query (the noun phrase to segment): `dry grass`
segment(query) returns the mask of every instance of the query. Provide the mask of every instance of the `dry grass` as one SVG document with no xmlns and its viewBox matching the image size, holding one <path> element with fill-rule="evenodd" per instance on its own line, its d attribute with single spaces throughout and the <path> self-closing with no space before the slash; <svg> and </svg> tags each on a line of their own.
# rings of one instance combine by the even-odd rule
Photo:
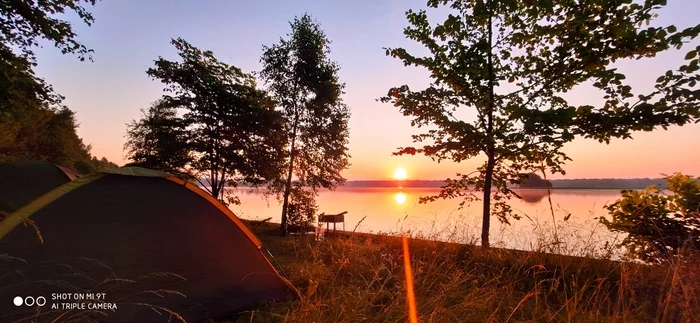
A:
<svg viewBox="0 0 700 323">
<path fill-rule="evenodd" d="M 117 311 L 121 308 L 137 307 L 147 309 L 165 321 L 174 322 L 186 322 L 179 314 L 159 304 L 168 304 L 168 300 L 187 297 L 176 290 L 162 289 L 149 289 L 148 286 L 157 283 L 185 280 L 182 276 L 172 273 L 158 272 L 131 278 L 120 278 L 106 265 L 90 258 L 76 258 L 74 263 L 37 263 L 31 264 L 22 259 L 5 254 L 0 254 L 0 292 L 17 290 L 24 291 L 26 287 L 39 291 L 39 295 L 47 299 L 48 303 L 64 303 L 83 304 L 88 308 L 88 304 L 111 303 L 117 307 Z M 0 313 L 0 320 L 8 319 L 15 322 L 101 322 L 116 310 L 106 309 L 51 309 L 48 305 L 43 307 L 35 306 L 33 314 L 17 317 L 12 313 Z M 108 299 L 91 299 L 51 301 L 51 293 L 73 293 L 86 294 L 104 293 Z"/>
<path fill-rule="evenodd" d="M 652 267 L 626 262 L 500 249 L 483 250 L 472 245 L 454 244 L 412 238 L 410 245 L 414 284 L 419 320 L 425 322 L 694 322 L 700 315 L 700 260 Z M 302 236 L 280 237 L 272 224 L 250 225 L 276 259 L 287 276 L 307 297 L 297 302 L 266 305 L 236 317 L 233 321 L 252 322 L 404 322 L 408 320 L 402 246 L 400 238 L 380 235 L 353 234 L 328 238 L 322 241 Z"/>
</svg>

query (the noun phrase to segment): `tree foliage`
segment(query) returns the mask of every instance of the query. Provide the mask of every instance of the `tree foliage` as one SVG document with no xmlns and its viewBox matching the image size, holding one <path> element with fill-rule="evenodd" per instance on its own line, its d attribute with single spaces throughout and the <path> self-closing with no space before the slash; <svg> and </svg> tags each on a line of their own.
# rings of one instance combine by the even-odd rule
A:
<svg viewBox="0 0 700 323">
<path fill-rule="evenodd" d="M 348 141 L 348 130 L 349 110 L 342 100 L 344 84 L 339 81 L 338 74 L 339 68 L 337 64 L 329 59 L 330 50 L 329 46 L 330 42 L 318 23 L 314 22 L 308 14 L 290 23 L 292 30 L 287 39 L 280 39 L 278 43 L 270 47 L 265 47 L 261 60 L 263 67 L 260 75 L 267 85 L 271 95 L 277 102 L 280 110 L 287 121 L 285 131 L 288 144 L 285 163 L 286 174 L 284 179 L 278 184 L 278 189 L 283 191 L 282 230 L 286 231 L 288 206 L 290 195 L 294 189 L 301 190 L 309 189 L 309 193 L 298 192 L 291 196 L 315 197 L 319 187 L 332 189 L 345 182 L 340 172 L 349 166 Z"/>
<path fill-rule="evenodd" d="M 649 262 L 658 263 L 667 261 L 678 255 L 685 247 L 700 251 L 700 179 L 678 173 L 666 177 L 668 187 L 667 191 L 656 186 L 649 186 L 644 191 L 630 190 L 622 190 L 622 198 L 606 207 L 612 219 L 601 218 L 601 222 L 612 231 L 625 233 L 626 236 L 620 245 L 626 247 L 629 256 Z"/>
<path fill-rule="evenodd" d="M 408 11 L 406 15 L 410 24 L 403 32 L 407 37 L 423 45 L 430 53 L 425 56 L 414 55 L 401 48 L 386 49 L 387 55 L 400 59 L 406 65 L 420 66 L 431 72 L 432 84 L 427 88 L 416 92 L 405 85 L 390 89 L 382 101 L 391 103 L 412 120 L 412 126 L 433 128 L 412 138 L 421 146 L 400 148 L 395 154 L 423 154 L 437 161 L 448 159 L 458 162 L 482 156 L 486 160 L 475 172 L 450 179 L 438 195 L 421 198 L 422 203 L 443 198 L 462 198 L 465 202 L 479 200 L 476 191 L 482 191 L 483 206 L 482 245 L 487 247 L 491 214 L 506 222 L 513 212 L 505 201 L 514 196 L 508 185 L 523 182 L 529 172 L 540 172 L 547 168 L 553 173 L 564 173 L 563 164 L 571 159 L 560 149 L 578 136 L 609 143 L 612 138 L 630 138 L 633 131 L 649 131 L 658 126 L 682 125 L 698 121 L 700 94 L 695 88 L 699 77 L 697 47 L 689 51 L 684 65 L 659 77 L 652 92 L 636 94 L 612 64 L 623 59 L 645 59 L 672 48 L 680 48 L 700 33 L 700 25 L 679 31 L 675 26 L 657 27 L 644 26 L 667 2 L 663 0 L 647 0 L 641 3 L 626 0 L 573 2 L 566 0 L 542 1 L 492 0 L 470 1 L 429 0 L 427 5 L 433 8 L 448 6 L 452 11 L 443 22 L 430 24 L 426 10 Z M 561 95 L 582 83 L 590 83 L 600 91 L 605 103 L 599 106 L 573 106 Z M 466 114 L 474 120 L 465 120 Z"/>
<path fill-rule="evenodd" d="M 65 107 L 59 108 L 29 106 L 23 108 L 23 112 L 15 117 L 5 119 L 0 122 L 0 162 L 31 160 L 46 160 L 54 163 L 72 168 L 82 174 L 86 174 L 105 169 L 119 167 L 105 158 L 99 159 L 91 155 L 91 145 L 85 145 L 76 132 L 77 127 L 74 112 Z"/>
<path fill-rule="evenodd" d="M 80 1 L 59 0 L 33 1 L 0 1 L 0 161 L 42 159 L 73 168 L 83 173 L 89 173 L 104 168 L 117 166 L 105 159 L 100 160 L 90 154 L 90 145 L 86 146 L 76 133 L 77 124 L 74 113 L 62 104 L 63 97 L 54 91 L 52 87 L 34 73 L 34 68 L 37 64 L 34 50 L 42 39 L 51 43 L 65 54 L 75 54 L 83 61 L 92 51 L 79 42 L 70 22 L 55 18 L 57 14 L 73 12 L 85 23 L 89 25 L 94 21 L 93 16 L 80 4 L 94 5 L 96 0 Z"/>
<path fill-rule="evenodd" d="M 282 133 L 284 120 L 265 91 L 258 89 L 253 77 L 238 68 L 219 61 L 211 51 L 200 50 L 182 39 L 174 39 L 172 43 L 178 51 L 181 61 L 170 61 L 161 57 L 155 61 L 155 66 L 147 70 L 147 74 L 165 84 L 165 94 L 156 105 L 149 110 L 140 121 L 133 122 L 127 133 L 128 140 L 126 146 L 129 158 L 132 162 L 146 164 L 155 169 L 191 174 L 215 197 L 224 201 L 225 185 L 236 186 L 241 183 L 260 184 L 275 180 L 281 172 L 285 139 Z M 237 202 L 236 197 L 231 197 L 227 202 Z"/>
<path fill-rule="evenodd" d="M 58 14 L 73 12 L 85 23 L 89 26 L 94 22 L 94 18 L 82 4 L 94 5 L 97 0 L 58 0 L 36 1 L 18 0 L 16 1 L 1 1 L 0 6 L 0 75 L 0 88 L 3 94 L 0 98 L 3 110 L 11 108 L 16 108 L 22 104 L 39 102 L 44 103 L 59 104 L 63 98 L 54 92 L 52 88 L 34 74 L 33 67 L 37 65 L 34 48 L 38 46 L 41 39 L 49 41 L 64 54 L 77 54 L 80 60 L 87 59 L 92 51 L 79 42 L 70 22 L 53 17 Z"/>
<path fill-rule="evenodd" d="M 80 139 L 75 132 L 76 128 L 74 113 L 66 108 L 54 109 L 43 106 L 29 106 L 23 108 L 24 112 L 13 118 L 6 118 L 0 125 L 3 135 L 0 141 L 0 160 L 26 160 L 37 159 L 48 160 L 71 167 L 72 162 L 81 158 L 84 148 Z"/>
<path fill-rule="evenodd" d="M 287 226 L 296 227 L 303 232 L 308 231 L 316 222 L 316 214 L 318 210 L 318 205 L 316 201 L 314 192 L 311 190 L 305 189 L 301 187 L 299 182 L 294 182 L 294 186 L 291 190 L 287 212 Z"/>
<path fill-rule="evenodd" d="M 193 175 L 186 167 L 194 160 L 187 144 L 187 131 L 185 121 L 177 115 L 177 109 L 165 106 L 162 101 L 155 101 L 147 110 L 143 110 L 141 119 L 132 121 L 127 127 L 127 140 L 123 147 L 130 162 L 127 166 L 136 166 L 168 172 L 187 179 L 192 179 Z"/>
</svg>

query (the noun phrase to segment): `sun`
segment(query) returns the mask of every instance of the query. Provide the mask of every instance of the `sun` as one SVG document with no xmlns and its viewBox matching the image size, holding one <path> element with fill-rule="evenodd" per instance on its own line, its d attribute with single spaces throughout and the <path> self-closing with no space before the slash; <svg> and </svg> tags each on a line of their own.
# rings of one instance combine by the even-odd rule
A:
<svg viewBox="0 0 700 323">
<path fill-rule="evenodd" d="M 393 177 L 398 180 L 403 180 L 407 178 L 407 173 L 406 169 L 402 167 L 399 167 L 394 170 Z"/>
</svg>

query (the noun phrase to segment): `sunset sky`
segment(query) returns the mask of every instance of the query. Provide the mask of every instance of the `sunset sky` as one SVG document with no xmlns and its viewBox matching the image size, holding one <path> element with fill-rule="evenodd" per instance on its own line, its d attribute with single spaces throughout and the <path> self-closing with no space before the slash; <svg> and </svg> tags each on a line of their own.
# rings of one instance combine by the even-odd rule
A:
<svg viewBox="0 0 700 323">
<path fill-rule="evenodd" d="M 80 62 L 75 56 L 63 55 L 50 45 L 38 51 L 39 65 L 36 72 L 67 98 L 65 103 L 77 113 L 79 135 L 93 147 L 92 153 L 123 165 L 126 124 L 140 117 L 140 109 L 145 108 L 162 94 L 162 85 L 144 73 L 159 56 L 175 60 L 176 52 L 169 43 L 171 38 L 181 37 L 203 49 L 212 50 L 219 59 L 249 72 L 260 70 L 261 45 L 271 45 L 289 31 L 288 21 L 307 12 L 317 19 L 331 40 L 332 59 L 341 65 L 340 77 L 347 85 L 344 99 L 351 109 L 350 138 L 351 168 L 343 174 L 349 179 L 390 179 L 397 167 L 405 167 L 409 179 L 443 179 L 457 172 L 470 172 L 481 163 L 481 159 L 460 163 L 435 163 L 424 157 L 394 157 L 390 155 L 397 147 L 411 145 L 410 135 L 420 130 L 410 127 L 410 120 L 391 105 L 375 102 L 392 87 L 407 84 L 418 90 L 429 83 L 428 74 L 419 68 L 405 67 L 399 60 L 385 57 L 383 47 L 404 47 L 410 50 L 421 49 L 403 36 L 402 31 L 406 25 L 405 10 L 425 8 L 425 0 L 281 1 L 239 1 L 103 0 L 91 9 L 96 20 L 92 27 L 76 24 L 76 31 L 85 45 L 95 50 L 94 63 Z M 700 176 L 700 124 L 636 134 L 633 140 L 616 140 L 609 145 L 578 139 L 564 149 L 573 160 L 566 166 L 567 175 L 552 178 L 637 177 L 656 177 L 660 174 L 679 171 Z M 644 61 L 620 63 L 619 67 L 636 90 L 648 90 L 656 78 L 667 70 L 679 66 L 690 45 L 679 52 L 675 51 Z M 698 24 L 699 0 L 673 0 L 660 14 L 657 24 L 674 24 L 680 28 Z M 566 95 L 572 105 L 600 103 L 602 95 L 585 86 Z M 700 45 L 697 39 L 691 46 Z"/>
</svg>

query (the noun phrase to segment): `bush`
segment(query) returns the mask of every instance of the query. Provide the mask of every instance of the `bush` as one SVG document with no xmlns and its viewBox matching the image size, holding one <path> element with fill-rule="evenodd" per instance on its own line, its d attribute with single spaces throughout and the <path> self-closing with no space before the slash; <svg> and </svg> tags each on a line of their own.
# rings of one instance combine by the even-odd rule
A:
<svg viewBox="0 0 700 323">
<path fill-rule="evenodd" d="M 316 223 L 316 213 L 318 209 L 315 199 L 315 194 L 311 191 L 306 190 L 300 187 L 294 187 L 291 192 L 287 213 L 287 224 L 290 231 L 295 231 L 299 230 L 303 231 L 308 230 Z"/>
<path fill-rule="evenodd" d="M 697 178 L 677 173 L 666 177 L 669 192 L 652 185 L 641 191 L 629 190 L 623 190 L 621 199 L 612 204 L 605 207 L 612 217 L 612 222 L 602 217 L 600 221 L 612 231 L 621 232 L 628 234 L 620 245 L 627 248 L 627 252 L 630 257 L 653 263 L 665 262 L 677 256 L 684 250 L 690 249 L 695 250 L 700 249 L 700 183 Z"/>
</svg>

